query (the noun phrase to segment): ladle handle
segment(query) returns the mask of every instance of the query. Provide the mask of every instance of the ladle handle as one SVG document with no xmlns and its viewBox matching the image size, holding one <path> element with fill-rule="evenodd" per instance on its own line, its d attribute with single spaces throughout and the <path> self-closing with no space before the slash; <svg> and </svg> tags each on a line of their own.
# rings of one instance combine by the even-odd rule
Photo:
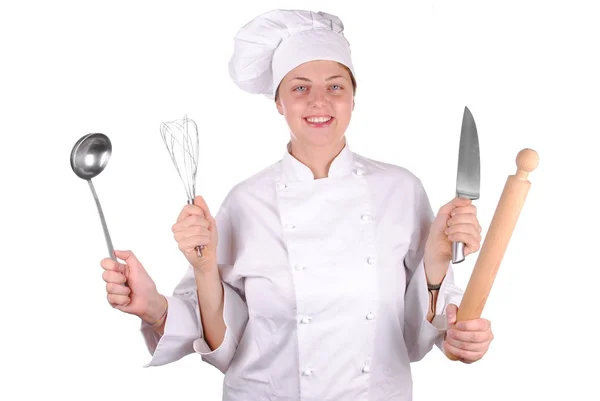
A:
<svg viewBox="0 0 600 401">
<path fill-rule="evenodd" d="M 112 242 L 108 229 L 103 212 L 101 207 L 100 202 L 91 179 L 87 181 L 89 181 L 88 182 L 94 198 L 100 218 L 104 234 L 105 239 L 108 249 L 109 255 L 112 260 L 117 261 Z"/>
</svg>

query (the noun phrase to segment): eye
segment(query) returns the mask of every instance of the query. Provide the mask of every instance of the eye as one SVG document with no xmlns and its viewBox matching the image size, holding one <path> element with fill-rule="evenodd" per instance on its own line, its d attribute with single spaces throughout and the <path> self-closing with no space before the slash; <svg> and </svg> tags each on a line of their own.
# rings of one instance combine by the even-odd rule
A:
<svg viewBox="0 0 600 401">
<path fill-rule="evenodd" d="M 306 86 L 298 86 L 294 88 L 294 91 L 304 91 L 306 88 Z"/>
<path fill-rule="evenodd" d="M 332 86 L 331 84 L 331 88 L 334 90 L 341 90 L 342 88 L 341 86 L 337 84 L 333 84 Z"/>
</svg>

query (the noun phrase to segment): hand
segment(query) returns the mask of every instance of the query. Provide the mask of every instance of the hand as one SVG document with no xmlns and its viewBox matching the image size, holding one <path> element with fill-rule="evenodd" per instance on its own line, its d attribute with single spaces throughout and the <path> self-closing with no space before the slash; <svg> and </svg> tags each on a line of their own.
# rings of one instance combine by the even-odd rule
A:
<svg viewBox="0 0 600 401">
<path fill-rule="evenodd" d="M 201 196 L 197 196 L 194 200 L 194 204 L 189 204 L 184 207 L 178 216 L 177 221 L 172 227 L 172 231 L 181 251 L 192 266 L 197 269 L 211 268 L 216 265 L 216 250 L 218 239 L 216 223 L 214 219 L 211 215 L 208 207 L 205 201 Z M 203 257 L 199 259 L 196 247 L 204 244 L 205 248 L 202 251 Z"/>
<path fill-rule="evenodd" d="M 132 314 L 137 316 L 149 323 L 154 323 L 162 316 L 167 306 L 165 298 L 158 292 L 155 284 L 142 265 L 131 251 L 123 251 L 115 250 L 115 255 L 118 259 L 126 261 L 123 263 L 108 258 L 102 259 L 101 266 L 104 270 L 102 277 L 106 283 L 107 300 L 111 306 L 126 313 Z M 127 286 L 123 285 L 127 281 Z"/>
<path fill-rule="evenodd" d="M 452 257 L 452 242 L 462 242 L 465 244 L 464 251 L 465 256 L 477 252 L 480 248 L 482 227 L 479 223 L 476 215 L 477 211 L 475 206 L 470 199 L 456 197 L 440 208 L 431 226 L 427 241 L 425 247 L 424 260 L 426 269 L 429 266 L 440 266 L 444 268 L 444 275 L 448 265 Z"/>
<path fill-rule="evenodd" d="M 458 309 L 456 305 L 451 304 L 446 308 L 448 326 L 443 346 L 446 352 L 458 358 L 461 362 L 469 364 L 479 360 L 483 357 L 488 350 L 491 342 L 494 338 L 491 328 L 491 321 L 482 318 L 456 323 L 456 316 Z"/>
</svg>

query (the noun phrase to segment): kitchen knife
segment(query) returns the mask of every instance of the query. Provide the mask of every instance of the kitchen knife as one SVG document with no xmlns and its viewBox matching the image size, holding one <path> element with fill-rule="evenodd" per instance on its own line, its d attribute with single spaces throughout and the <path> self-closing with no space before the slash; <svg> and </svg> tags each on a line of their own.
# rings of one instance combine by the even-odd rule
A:
<svg viewBox="0 0 600 401">
<path fill-rule="evenodd" d="M 479 199 L 480 191 L 480 159 L 478 135 L 477 130 L 473 116 L 469 109 L 465 106 L 463 117 L 459 149 L 458 165 L 456 187 L 456 196 L 473 200 Z M 460 242 L 454 242 L 452 245 L 452 263 L 456 264 L 464 261 L 464 244 Z"/>
</svg>

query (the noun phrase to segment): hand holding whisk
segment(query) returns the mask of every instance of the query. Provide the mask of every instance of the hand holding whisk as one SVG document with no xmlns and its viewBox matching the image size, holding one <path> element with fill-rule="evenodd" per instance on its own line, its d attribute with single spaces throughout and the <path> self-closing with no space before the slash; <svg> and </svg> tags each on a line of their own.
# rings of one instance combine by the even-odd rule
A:
<svg viewBox="0 0 600 401">
<path fill-rule="evenodd" d="M 183 119 L 162 123 L 160 129 L 162 138 L 176 169 L 184 185 L 188 200 L 187 204 L 193 204 L 195 196 L 199 146 L 198 129 L 196 124 L 193 120 L 188 119 L 186 114 Z M 205 246 L 201 245 L 196 248 L 199 257 L 202 258 L 202 250 Z"/>
</svg>

